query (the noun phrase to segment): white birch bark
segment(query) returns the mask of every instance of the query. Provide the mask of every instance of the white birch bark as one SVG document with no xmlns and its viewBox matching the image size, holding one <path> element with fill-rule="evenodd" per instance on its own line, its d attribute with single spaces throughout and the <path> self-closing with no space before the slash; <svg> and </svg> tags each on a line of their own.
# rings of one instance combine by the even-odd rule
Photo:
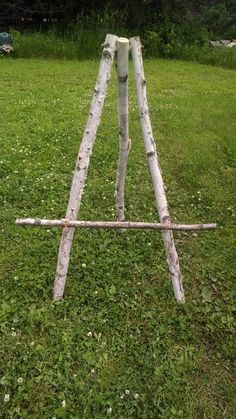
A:
<svg viewBox="0 0 236 419">
<path fill-rule="evenodd" d="M 97 81 L 95 87 L 86 127 L 83 136 L 75 168 L 67 211 L 66 214 L 66 218 L 70 220 L 76 220 L 80 205 L 89 163 L 93 145 L 95 141 L 97 131 L 104 102 L 107 87 L 110 77 L 113 60 L 116 47 L 117 36 L 108 34 L 104 43 Z M 60 244 L 55 281 L 54 286 L 53 296 L 55 300 L 61 299 L 63 297 L 69 262 L 69 258 L 74 232 L 74 228 L 64 227 Z"/>
<path fill-rule="evenodd" d="M 116 205 L 117 221 L 123 221 L 125 217 L 124 213 L 125 211 L 124 195 L 125 183 L 126 170 L 129 151 L 130 146 L 128 122 L 128 68 L 129 46 L 129 40 L 126 38 L 119 38 L 117 42 L 117 70 L 118 92 L 118 117 L 119 139 L 119 157 L 117 173 L 116 192 Z"/>
<path fill-rule="evenodd" d="M 134 70 L 134 75 L 136 83 L 137 95 L 137 99 L 139 110 L 139 115 L 147 157 L 152 177 L 153 185 L 155 193 L 156 203 L 161 223 L 170 223 L 170 219 L 167 202 L 161 170 L 158 160 L 157 152 L 152 130 L 149 113 L 146 91 L 146 83 L 144 73 L 141 44 L 139 37 L 130 38 Z M 162 234 L 166 252 L 169 271 L 173 286 L 174 293 L 177 301 L 183 303 L 185 302 L 184 291 L 182 283 L 182 275 L 180 269 L 178 255 L 176 250 L 172 231 L 164 231 Z"/>
<path fill-rule="evenodd" d="M 28 218 L 24 219 L 16 219 L 16 225 L 27 226 L 34 226 L 51 227 L 55 227 L 82 228 L 101 228 L 132 229 L 143 229 L 166 230 L 190 231 L 201 230 L 211 230 L 217 228 L 217 224 L 186 224 L 164 223 L 133 222 L 125 221 L 93 221 L 71 220 L 65 219 L 57 220 L 53 220 L 33 218 Z"/>
</svg>

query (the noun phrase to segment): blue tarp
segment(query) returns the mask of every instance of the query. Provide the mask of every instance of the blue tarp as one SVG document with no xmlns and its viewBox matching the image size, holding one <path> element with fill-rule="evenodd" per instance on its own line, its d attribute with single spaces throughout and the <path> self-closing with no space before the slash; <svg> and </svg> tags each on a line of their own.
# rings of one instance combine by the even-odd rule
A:
<svg viewBox="0 0 236 419">
<path fill-rule="evenodd" d="M 12 46 L 13 40 L 11 34 L 10 34 L 6 32 L 0 32 L 0 54 L 8 54 L 12 52 L 13 51 L 13 47 Z"/>
<path fill-rule="evenodd" d="M 3 33 L 0 33 L 0 45 L 12 45 L 13 39 L 12 41 L 12 37 L 9 33 L 5 32 L 1 32 Z"/>
</svg>

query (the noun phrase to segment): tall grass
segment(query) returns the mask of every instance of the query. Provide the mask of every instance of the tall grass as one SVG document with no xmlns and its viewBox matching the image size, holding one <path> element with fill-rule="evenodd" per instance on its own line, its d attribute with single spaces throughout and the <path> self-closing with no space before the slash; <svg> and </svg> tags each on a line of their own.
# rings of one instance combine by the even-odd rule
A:
<svg viewBox="0 0 236 419">
<path fill-rule="evenodd" d="M 64 37 L 58 36 L 55 31 L 42 32 L 22 33 L 22 34 L 14 32 L 14 54 L 16 57 L 27 58 L 46 58 L 68 59 L 73 60 L 78 59 L 78 60 L 95 58 L 99 55 L 100 46 L 106 35 L 106 31 L 99 30 L 93 30 L 83 29 L 78 33 L 76 38 Z"/>
<path fill-rule="evenodd" d="M 100 53 L 100 46 L 104 40 L 107 33 L 115 33 L 119 36 L 130 36 L 137 35 L 138 31 L 130 31 L 121 27 L 109 27 L 109 25 L 95 25 L 89 28 L 89 25 L 79 27 L 74 25 L 63 32 L 65 33 L 58 33 L 58 31 L 53 29 L 45 32 L 20 32 L 13 30 L 12 33 L 14 41 L 14 56 L 22 58 L 38 58 L 79 60 L 96 59 Z M 163 40 L 156 31 L 145 31 L 139 34 L 144 45 L 144 53 L 146 58 L 156 58 L 160 57 L 164 58 L 186 60 L 230 68 L 236 69 L 236 48 L 229 49 L 225 48 L 209 47 L 206 42 L 187 43 L 182 39 L 175 38 Z"/>
</svg>

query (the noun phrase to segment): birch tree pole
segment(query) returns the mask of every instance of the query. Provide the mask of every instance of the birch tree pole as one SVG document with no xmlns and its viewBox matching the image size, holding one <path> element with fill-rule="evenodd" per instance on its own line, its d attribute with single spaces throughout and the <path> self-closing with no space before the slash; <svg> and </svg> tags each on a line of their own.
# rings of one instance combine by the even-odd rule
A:
<svg viewBox="0 0 236 419">
<path fill-rule="evenodd" d="M 33 218 L 28 218 L 24 219 L 16 219 L 16 225 L 26 226 L 45 227 L 51 227 L 88 228 L 100 228 L 131 229 L 144 229 L 167 230 L 189 231 L 196 230 L 212 230 L 217 228 L 217 224 L 213 223 L 209 224 L 176 224 L 139 222 L 121 221 L 89 221 L 61 219 L 62 220 L 53 220 Z"/>
<path fill-rule="evenodd" d="M 144 73 L 141 42 L 139 37 L 134 37 L 130 39 L 134 70 L 134 74 L 137 92 L 137 99 L 139 110 L 139 114 L 143 137 L 148 161 L 152 177 L 152 179 L 160 222 L 169 224 L 171 223 L 164 186 L 160 165 L 159 165 L 157 152 L 152 130 L 148 106 L 146 90 L 146 83 Z M 178 302 L 183 303 L 185 302 L 184 292 L 182 282 L 182 275 L 180 269 L 178 255 L 176 250 L 172 231 L 163 231 L 162 234 L 167 257 L 169 272 L 172 282 L 175 296 Z"/>
<path fill-rule="evenodd" d="M 75 168 L 66 215 L 66 219 L 71 220 L 76 220 L 80 206 L 83 191 L 93 145 L 94 144 L 104 102 L 107 87 L 110 77 L 112 65 L 116 48 L 117 36 L 108 34 L 106 37 L 103 47 L 102 56 L 100 64 L 98 76 L 95 87 L 87 123 L 84 132 Z M 68 269 L 70 252 L 74 233 L 74 228 L 65 227 L 63 230 L 59 250 L 56 274 L 54 285 L 53 296 L 55 300 L 61 299 L 63 297 L 67 274 Z"/>
<path fill-rule="evenodd" d="M 128 68 L 129 46 L 129 40 L 126 38 L 119 38 L 117 42 L 117 70 L 118 92 L 118 117 L 119 139 L 119 157 L 117 173 L 116 192 L 116 205 L 117 221 L 123 221 L 125 217 L 124 213 L 125 211 L 124 194 L 126 170 L 129 151 L 130 145 L 129 135 L 128 118 Z"/>
</svg>

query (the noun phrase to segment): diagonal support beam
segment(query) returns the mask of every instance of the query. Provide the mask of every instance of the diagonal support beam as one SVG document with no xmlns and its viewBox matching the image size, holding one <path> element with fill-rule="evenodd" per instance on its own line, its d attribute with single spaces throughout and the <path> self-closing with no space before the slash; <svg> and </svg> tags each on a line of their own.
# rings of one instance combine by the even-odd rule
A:
<svg viewBox="0 0 236 419">
<path fill-rule="evenodd" d="M 112 65 L 116 48 L 117 36 L 108 34 L 104 43 L 97 81 L 95 87 L 88 119 L 83 136 L 75 168 L 66 215 L 66 218 L 70 220 L 76 220 L 80 206 L 83 191 L 91 154 L 92 150 L 94 144 L 104 102 L 107 87 L 110 77 Z M 63 230 L 60 245 L 55 280 L 54 285 L 53 298 L 57 300 L 63 297 L 67 274 L 68 269 L 70 252 L 72 244 L 74 232 L 74 228 L 63 227 Z"/>
<path fill-rule="evenodd" d="M 134 74 L 137 92 L 137 99 L 139 110 L 139 114 L 143 137 L 147 156 L 152 178 L 158 212 L 161 223 L 171 223 L 170 218 L 161 170 L 158 160 L 156 146 L 153 135 L 149 113 L 146 89 L 146 83 L 144 73 L 141 42 L 139 37 L 134 37 L 130 39 L 134 70 Z M 178 302 L 183 303 L 185 302 L 184 290 L 182 283 L 182 275 L 180 269 L 178 255 L 176 250 L 172 231 L 163 231 L 162 235 L 166 252 L 169 271 L 175 296 Z"/>
</svg>

